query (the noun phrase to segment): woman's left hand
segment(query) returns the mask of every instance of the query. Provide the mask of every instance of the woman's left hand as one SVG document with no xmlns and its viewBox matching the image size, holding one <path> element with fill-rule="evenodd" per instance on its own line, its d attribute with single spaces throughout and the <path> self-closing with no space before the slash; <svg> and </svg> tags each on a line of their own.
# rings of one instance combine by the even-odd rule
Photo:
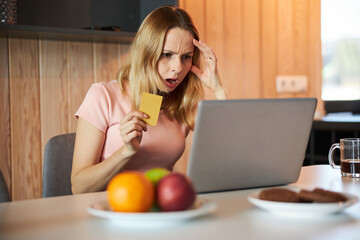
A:
<svg viewBox="0 0 360 240">
<path fill-rule="evenodd" d="M 215 94 L 220 92 L 225 96 L 219 97 L 222 98 L 226 98 L 226 95 L 224 89 L 223 89 L 221 80 L 217 67 L 217 59 L 214 50 L 201 41 L 198 41 L 194 38 L 193 43 L 200 51 L 205 60 L 204 71 L 202 71 L 197 67 L 194 64 L 191 68 L 191 70 L 203 83 L 203 84 L 212 90 Z"/>
</svg>

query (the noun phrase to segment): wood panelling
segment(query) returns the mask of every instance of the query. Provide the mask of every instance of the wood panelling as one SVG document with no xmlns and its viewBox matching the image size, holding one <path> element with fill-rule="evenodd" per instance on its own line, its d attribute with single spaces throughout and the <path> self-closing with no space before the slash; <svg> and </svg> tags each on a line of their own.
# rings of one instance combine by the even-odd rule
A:
<svg viewBox="0 0 360 240">
<path fill-rule="evenodd" d="M 43 153 L 47 142 L 50 138 L 61 133 L 68 132 L 68 101 L 67 60 L 68 58 L 67 43 L 63 41 L 56 41 L 40 40 L 40 64 L 39 62 L 40 70 L 40 82 L 41 112 L 41 128 L 47 130 L 41 132 L 42 138 L 41 144 L 42 148 L 41 154 Z"/>
<path fill-rule="evenodd" d="M 225 35 L 223 30 L 224 28 L 224 5 L 222 1 L 214 0 L 207 0 L 205 6 L 205 18 L 204 22 L 206 23 L 205 28 L 205 33 L 204 38 L 206 42 L 210 47 L 217 46 L 215 50 L 218 66 L 219 71 L 223 72 L 224 68 L 224 45 L 223 43 L 226 35 Z"/>
<path fill-rule="evenodd" d="M 278 36 L 277 41 L 277 75 L 290 75 L 294 73 L 293 68 L 294 61 L 293 36 L 293 1 L 285 0 L 277 0 L 277 26 L 275 34 Z M 280 93 L 278 97 L 291 97 L 295 94 L 291 93 Z"/>
<path fill-rule="evenodd" d="M 128 58 L 130 45 L 121 45 L 120 48 L 120 60 L 119 64 L 121 65 L 125 64 L 125 63 L 127 59 Z"/>
<path fill-rule="evenodd" d="M 68 101 L 69 105 L 68 112 L 69 132 L 76 132 L 76 120 L 74 115 L 78 109 L 82 102 L 89 88 L 94 81 L 95 77 L 94 70 L 94 63 L 93 43 L 89 42 L 68 42 L 68 72 L 67 76 L 68 84 Z"/>
<path fill-rule="evenodd" d="M 9 52 L 10 60 L 9 64 L 10 86 L 11 140 L 12 176 L 12 199 L 15 200 L 41 197 L 41 155 L 41 129 L 40 106 L 40 92 L 39 69 L 39 41 L 30 39 L 22 39 L 10 38 L 9 45 Z"/>
<path fill-rule="evenodd" d="M 278 0 L 277 11 L 277 31 L 274 33 L 278 35 L 277 45 L 277 49 L 278 55 L 277 62 L 278 62 L 277 66 L 277 70 L 278 74 L 285 75 L 292 74 L 293 72 L 294 53 L 293 34 L 293 1 L 285 0 Z"/>
<path fill-rule="evenodd" d="M 321 93 L 322 81 L 321 74 L 322 66 L 321 43 L 321 20 L 320 15 L 321 9 L 320 0 L 313 1 L 309 0 L 308 3 L 308 60 L 308 69 L 309 85 L 308 90 L 309 96 L 316 96 L 318 100 L 317 111 L 317 115 L 322 115 L 325 113 L 323 101 L 321 99 Z"/>
<path fill-rule="evenodd" d="M 11 190 L 13 200 L 36 198 L 41 196 L 41 183 L 43 150 L 48 139 L 54 135 L 76 131 L 75 113 L 92 83 L 115 79 L 117 70 L 125 61 L 130 44 L 120 43 L 90 42 L 28 39 L 0 37 L 0 156 L 0 167 Z M 230 98 L 317 97 L 319 101 L 317 112 L 323 112 L 321 97 L 321 65 L 320 12 L 320 0 L 180 0 L 178 4 L 190 13 L 200 33 L 200 38 L 215 50 L 218 60 L 218 65 L 224 86 Z M 308 91 L 300 94 L 277 94 L 275 76 L 284 74 L 303 75 L 308 76 Z M 185 172 L 192 142 L 192 132 L 187 139 L 185 152 L 175 168 L 178 171 Z"/>
<path fill-rule="evenodd" d="M 8 57 L 9 59 L 8 50 L 8 39 L 5 37 L 0 37 L 0 169 L 3 175 L 9 190 L 11 193 L 11 166 L 10 143 L 10 103 L 9 80 L 9 74 L 8 70 L 9 68 Z"/>
<path fill-rule="evenodd" d="M 207 0 L 203 0 L 189 1 L 180 0 L 179 3 L 179 7 L 186 9 L 186 10 L 190 15 L 199 33 L 200 37 L 200 39 L 203 39 L 206 34 L 206 26 L 208 25 L 204 17 L 206 13 L 205 10 L 205 5 Z"/>
<path fill-rule="evenodd" d="M 226 0 L 224 3 L 224 16 L 226 16 L 226 21 L 224 21 L 224 29 L 223 27 L 224 35 L 224 39 L 227 43 L 223 47 L 224 55 L 223 62 L 226 67 L 226 71 L 222 71 L 222 79 L 232 79 L 232 81 L 224 81 L 224 86 L 227 90 L 227 94 L 236 98 L 241 98 L 242 84 L 241 78 L 242 78 L 241 74 L 243 71 L 243 53 L 244 45 L 242 41 L 242 37 L 243 35 L 241 25 L 242 27 L 242 6 L 241 1 L 237 1 Z"/>
<path fill-rule="evenodd" d="M 63 41 L 57 40 L 15 38 L 1 37 L 0 42 L 0 92 L 1 96 L 0 109 L 0 152 L 1 156 L 0 167 L 7 183 L 13 200 L 19 200 L 37 198 L 41 197 L 42 173 L 42 165 L 45 145 L 50 138 L 56 135 L 76 131 L 76 122 L 74 115 L 84 98 L 91 84 L 96 81 L 109 81 L 115 79 L 117 70 L 125 60 L 129 47 L 127 43 L 115 44 L 111 43 L 105 44 L 90 42 Z"/>
<path fill-rule="evenodd" d="M 307 61 L 308 57 L 308 1 L 293 1 L 293 8 L 294 12 L 293 21 L 293 36 L 294 36 L 293 40 L 294 58 L 294 68 L 293 72 L 297 74 L 302 74 L 307 73 L 308 69 Z"/>
<path fill-rule="evenodd" d="M 242 62 L 243 72 L 241 79 L 242 83 L 242 98 L 259 98 L 263 96 L 261 96 L 262 88 L 260 80 L 260 7 L 259 0 L 243 0 L 242 14 L 243 16 L 243 22 L 242 26 L 243 30 L 242 40 L 244 48 L 243 49 L 243 58 Z"/>
<path fill-rule="evenodd" d="M 261 68 L 260 72 L 262 81 L 262 93 L 264 98 L 274 98 L 277 96 L 276 91 L 276 86 L 274 83 L 274 79 L 276 78 L 277 68 L 277 53 L 276 49 L 277 41 L 277 35 L 273 33 L 275 33 L 277 28 L 276 25 L 276 0 L 263 0 L 261 6 L 261 36 L 260 40 Z"/>
<path fill-rule="evenodd" d="M 95 82 L 109 81 L 115 79 L 116 79 L 116 73 L 120 66 L 120 47 L 116 44 L 111 44 L 95 43 L 94 46 L 94 60 L 95 78 Z"/>
<path fill-rule="evenodd" d="M 320 7 L 320 0 L 227 0 L 221 1 L 181 0 L 180 5 L 192 15 L 196 24 L 200 23 L 203 34 L 201 38 L 216 51 L 219 61 L 219 69 L 226 89 L 230 98 L 263 98 L 286 97 L 316 97 L 320 99 L 321 75 L 319 75 L 321 70 Z M 295 94 L 294 93 L 280 94 L 276 93 L 276 75 L 308 75 L 308 92 Z M 320 101 L 317 110 L 323 109 Z"/>
<path fill-rule="evenodd" d="M 292 74 L 303 75 L 308 75 L 308 66 L 307 64 L 309 56 L 308 55 L 308 14 L 308 1 L 297 1 L 293 0 L 293 10 L 294 14 L 293 19 L 293 50 L 294 48 L 293 55 L 294 59 L 293 64 L 293 70 Z M 304 97 L 308 96 L 308 93 L 296 93 L 294 97 Z"/>
</svg>

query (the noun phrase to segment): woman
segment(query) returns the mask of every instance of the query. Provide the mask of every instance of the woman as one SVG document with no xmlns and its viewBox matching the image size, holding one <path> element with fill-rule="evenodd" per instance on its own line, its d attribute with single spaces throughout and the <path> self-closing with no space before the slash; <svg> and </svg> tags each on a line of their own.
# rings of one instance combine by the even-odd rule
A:
<svg viewBox="0 0 360 240">
<path fill-rule="evenodd" d="M 189 131 L 193 129 L 197 105 L 199 101 L 203 99 L 203 84 L 212 90 L 217 98 L 226 98 L 217 69 L 216 58 L 213 50 L 200 41 L 196 30 L 189 15 L 183 9 L 167 6 L 158 8 L 148 15 L 140 27 L 130 48 L 130 55 L 127 63 L 119 70 L 118 81 L 96 83 L 92 85 L 76 115 L 78 119 L 71 178 L 73 193 L 91 192 L 104 190 L 109 180 L 119 172 L 128 170 L 143 171 L 155 167 L 163 167 L 171 170 L 176 162 L 181 156 L 185 147 L 185 139 Z M 156 128 L 148 125 L 141 119 L 147 118 L 146 114 L 138 111 L 141 98 L 143 91 L 164 96 Z M 205 66 L 202 72 L 198 67 L 200 60 L 200 51 L 204 59 Z"/>
</svg>

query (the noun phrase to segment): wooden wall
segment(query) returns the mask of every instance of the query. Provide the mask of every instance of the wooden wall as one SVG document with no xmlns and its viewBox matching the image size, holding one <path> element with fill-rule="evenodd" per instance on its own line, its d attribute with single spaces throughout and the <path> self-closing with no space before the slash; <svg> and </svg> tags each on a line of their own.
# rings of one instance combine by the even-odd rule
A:
<svg viewBox="0 0 360 240">
<path fill-rule="evenodd" d="M 45 144 L 51 137 L 63 133 L 74 132 L 76 128 L 75 112 L 78 108 L 91 84 L 95 82 L 115 79 L 117 70 L 124 61 L 129 45 L 123 44 L 67 41 L 30 39 L 20 38 L 11 38 L 0 37 L 0 95 L 1 99 L 0 106 L 0 151 L 1 157 L 0 166 L 8 185 L 13 200 L 37 198 L 41 197 L 41 190 L 42 162 Z"/>
<path fill-rule="evenodd" d="M 115 78 L 116 71 L 123 62 L 128 50 L 128 44 L 69 41 L 63 41 L 14 38 L 3 36 L 0 41 L 0 167 L 5 177 L 13 200 L 29 199 L 41 197 L 41 183 L 43 150 L 48 139 L 58 134 L 76 131 L 76 122 L 73 116 L 84 97 L 91 83 L 101 81 L 108 81 Z M 320 101 L 321 80 L 320 0 L 180 0 L 179 5 L 191 14 L 200 33 L 201 39 L 214 48 L 218 58 L 219 69 L 226 89 L 230 98 L 317 97 Z M 275 87 L 275 76 L 285 74 L 307 75 L 309 80 L 307 92 L 299 94 L 277 94 Z M 187 149 L 176 167 L 177 171 L 185 171 L 192 138 L 191 134 L 187 141 Z M 321 101 L 317 111 L 322 112 Z"/>
<path fill-rule="evenodd" d="M 179 5 L 190 13 L 200 33 L 201 38 L 209 45 L 213 47 L 218 57 L 219 67 L 226 88 L 231 98 L 263 98 L 286 97 L 305 97 L 309 96 L 320 97 L 321 85 L 321 50 L 320 27 L 320 0 L 225 0 L 221 1 L 215 0 L 182 0 Z M 275 86 L 275 79 L 276 75 L 308 75 L 309 89 L 306 93 L 277 94 Z"/>
<path fill-rule="evenodd" d="M 321 0 L 188 0 L 181 0 L 180 6 L 188 11 L 192 17 L 200 33 L 200 37 L 215 50 L 218 58 L 218 64 L 224 85 L 230 98 L 272 98 L 295 97 L 316 97 L 318 101 L 316 116 L 324 115 L 323 104 L 321 97 L 321 78 L 322 58 L 321 53 L 320 4 Z M 276 89 L 276 83 L 275 79 L 277 75 L 306 75 L 308 79 L 308 90 L 303 93 L 287 93 L 277 94 Z M 179 171 L 185 171 L 187 158 L 191 149 L 192 134 L 188 138 L 187 147 L 183 159 L 178 165 Z"/>
</svg>

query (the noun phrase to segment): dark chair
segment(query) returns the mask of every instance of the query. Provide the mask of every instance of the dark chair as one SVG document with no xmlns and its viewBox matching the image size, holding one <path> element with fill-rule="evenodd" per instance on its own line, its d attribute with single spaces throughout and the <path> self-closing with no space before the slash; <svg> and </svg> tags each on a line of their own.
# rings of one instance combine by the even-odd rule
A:
<svg viewBox="0 0 360 240">
<path fill-rule="evenodd" d="M 42 184 L 42 197 L 50 197 L 55 196 L 70 195 L 72 194 L 71 185 L 71 174 L 73 153 L 74 149 L 75 137 L 75 133 L 69 133 L 56 136 L 50 139 L 47 143 L 45 147 L 44 156 L 43 173 Z"/>
<path fill-rule="evenodd" d="M 7 202 L 11 200 L 7 186 L 5 180 L 1 171 L 0 169 L 0 202 Z"/>
</svg>

